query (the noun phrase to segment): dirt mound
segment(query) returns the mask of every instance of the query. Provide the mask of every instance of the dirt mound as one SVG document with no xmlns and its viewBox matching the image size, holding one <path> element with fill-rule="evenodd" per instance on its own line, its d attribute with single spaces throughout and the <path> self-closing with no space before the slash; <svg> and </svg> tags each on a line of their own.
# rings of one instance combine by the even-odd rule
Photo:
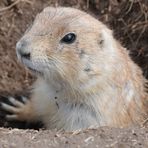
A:
<svg viewBox="0 0 148 148">
<path fill-rule="evenodd" d="M 83 132 L 77 133 L 57 133 L 56 131 L 44 130 L 39 131 L 31 130 L 21 130 L 15 129 L 11 130 L 5 129 L 0 129 L 0 147 L 5 147 L 26 148 L 30 147 L 31 148 L 41 148 L 39 147 L 47 148 L 51 147 L 52 148 L 70 148 L 121 148 L 147 148 L 148 146 L 148 139 L 146 138 L 148 135 L 148 129 L 144 128 L 134 127 L 126 129 L 119 129 L 113 128 L 103 127 L 98 129 L 88 130 Z"/>
</svg>

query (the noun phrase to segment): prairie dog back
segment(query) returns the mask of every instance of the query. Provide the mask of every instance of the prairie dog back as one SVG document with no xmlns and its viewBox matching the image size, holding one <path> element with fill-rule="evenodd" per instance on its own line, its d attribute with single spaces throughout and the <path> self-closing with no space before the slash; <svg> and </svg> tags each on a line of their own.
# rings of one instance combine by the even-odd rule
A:
<svg viewBox="0 0 148 148">
<path fill-rule="evenodd" d="M 13 112 L 13 114 L 17 114 L 16 120 L 23 120 L 34 121 L 39 119 L 43 121 L 46 127 L 50 129 L 52 128 L 63 129 L 69 131 L 80 129 L 85 129 L 91 126 L 112 126 L 116 127 L 127 126 L 140 123 L 147 117 L 147 99 L 148 99 L 145 86 L 146 85 L 146 81 L 142 75 L 142 71 L 130 58 L 126 49 L 121 46 L 119 42 L 115 40 L 110 29 L 105 25 L 88 14 L 79 10 L 72 8 L 59 7 L 57 8 L 49 7 L 44 9 L 41 13 L 37 15 L 33 24 L 25 33 L 23 37 L 19 40 L 16 47 L 18 59 L 35 74 L 39 77 L 33 86 L 34 89 L 30 101 L 26 101 L 23 107 L 18 108 L 22 111 L 18 112 Z M 29 113 L 30 117 L 26 117 Z M 9 116 L 8 118 L 13 118 Z"/>
</svg>

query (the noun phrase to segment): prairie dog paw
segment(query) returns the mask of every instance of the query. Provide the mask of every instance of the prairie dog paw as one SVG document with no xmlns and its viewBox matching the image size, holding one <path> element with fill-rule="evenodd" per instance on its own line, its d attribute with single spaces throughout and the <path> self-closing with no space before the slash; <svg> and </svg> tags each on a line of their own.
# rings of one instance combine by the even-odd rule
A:
<svg viewBox="0 0 148 148">
<path fill-rule="evenodd" d="M 8 99 L 11 104 L 6 103 L 2 102 L 0 104 L 2 105 L 0 105 L 2 109 L 3 110 L 10 113 L 11 114 L 6 114 L 5 118 L 8 120 L 13 120 L 24 121 L 31 120 L 32 116 L 31 117 L 32 113 L 31 101 L 24 97 L 20 98 L 22 99 L 22 102 L 12 97 L 9 97 Z"/>
</svg>

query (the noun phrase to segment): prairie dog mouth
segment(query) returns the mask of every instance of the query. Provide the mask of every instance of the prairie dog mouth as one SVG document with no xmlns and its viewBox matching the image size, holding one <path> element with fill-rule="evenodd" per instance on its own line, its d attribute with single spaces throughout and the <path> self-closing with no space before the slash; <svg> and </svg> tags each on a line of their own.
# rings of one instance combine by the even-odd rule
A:
<svg viewBox="0 0 148 148">
<path fill-rule="evenodd" d="M 36 68 L 36 67 L 31 61 L 24 59 L 22 59 L 22 62 L 25 66 L 26 67 L 32 72 L 35 74 L 39 75 L 43 75 L 43 72 L 42 72 Z"/>
<path fill-rule="evenodd" d="M 27 67 L 29 70 L 35 74 L 39 75 L 43 75 L 43 73 L 37 70 L 30 67 Z"/>
</svg>

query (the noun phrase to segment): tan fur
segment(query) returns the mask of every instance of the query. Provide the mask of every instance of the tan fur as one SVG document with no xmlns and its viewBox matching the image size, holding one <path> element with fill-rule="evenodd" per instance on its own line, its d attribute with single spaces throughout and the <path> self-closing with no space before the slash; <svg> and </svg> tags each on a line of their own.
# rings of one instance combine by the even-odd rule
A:
<svg viewBox="0 0 148 148">
<path fill-rule="evenodd" d="M 122 127 L 139 123 L 147 117 L 147 102 L 148 96 L 144 85 L 146 85 L 146 81 L 142 75 L 142 71 L 130 58 L 126 49 L 123 48 L 114 38 L 111 31 L 102 23 L 84 12 L 71 8 L 65 8 L 61 7 L 57 8 L 47 7 L 36 18 L 32 26 L 28 30 L 17 44 L 17 53 L 18 57 L 25 65 L 42 73 L 38 75 L 38 79 L 34 85 L 31 100 L 27 102 L 25 106 L 29 106 L 29 109 L 21 108 L 25 112 L 16 119 L 33 120 L 42 120 L 47 128 L 54 128 L 68 130 L 86 129 L 90 126 L 107 126 Z M 74 43 L 70 44 L 61 43 L 60 41 L 66 34 L 74 31 L 76 35 L 76 40 Z M 31 57 L 28 61 L 20 55 L 19 50 L 23 51 L 25 53 L 29 52 Z M 32 114 L 31 118 L 25 115 L 26 111 Z"/>
</svg>

